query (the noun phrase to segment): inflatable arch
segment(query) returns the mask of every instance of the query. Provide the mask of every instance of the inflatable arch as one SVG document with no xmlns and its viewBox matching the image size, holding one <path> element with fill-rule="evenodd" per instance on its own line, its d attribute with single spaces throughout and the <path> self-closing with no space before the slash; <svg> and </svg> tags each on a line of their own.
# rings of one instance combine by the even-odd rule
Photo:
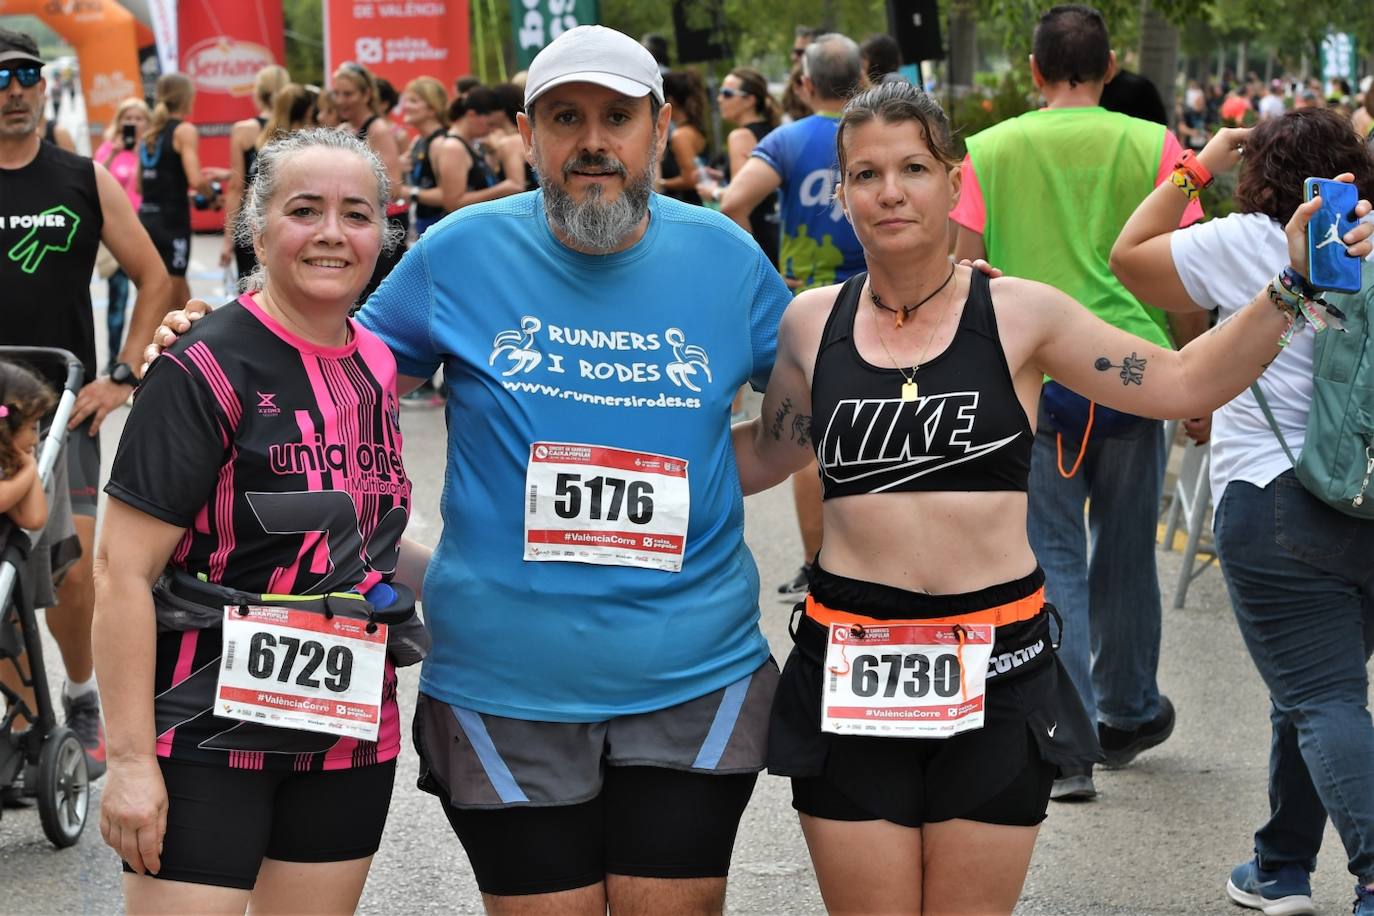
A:
<svg viewBox="0 0 1374 916">
<path fill-rule="evenodd" d="M 120 102 L 130 96 L 143 96 L 143 84 L 140 68 L 139 47 L 154 44 L 152 32 L 122 5 L 114 0 L 0 0 L 0 15 L 33 15 L 55 31 L 76 50 L 93 149 Z"/>
</svg>

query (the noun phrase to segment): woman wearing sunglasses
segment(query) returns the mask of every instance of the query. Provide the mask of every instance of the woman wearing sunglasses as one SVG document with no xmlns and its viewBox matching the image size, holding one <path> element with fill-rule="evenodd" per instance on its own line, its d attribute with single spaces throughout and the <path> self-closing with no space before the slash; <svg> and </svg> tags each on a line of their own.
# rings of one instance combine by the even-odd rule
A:
<svg viewBox="0 0 1374 916">
<path fill-rule="evenodd" d="M 727 135 L 728 166 L 724 177 L 726 182 L 743 167 L 756 145 L 781 122 L 781 109 L 769 93 L 766 79 L 754 69 L 736 68 L 725 77 L 717 94 L 717 103 L 722 117 L 738 126 Z M 779 229 L 776 194 L 761 202 L 749 215 L 749 230 L 772 264 L 777 264 L 779 245 Z M 724 183 L 709 180 L 698 183 L 698 191 L 702 198 L 719 201 L 724 192 Z"/>
</svg>

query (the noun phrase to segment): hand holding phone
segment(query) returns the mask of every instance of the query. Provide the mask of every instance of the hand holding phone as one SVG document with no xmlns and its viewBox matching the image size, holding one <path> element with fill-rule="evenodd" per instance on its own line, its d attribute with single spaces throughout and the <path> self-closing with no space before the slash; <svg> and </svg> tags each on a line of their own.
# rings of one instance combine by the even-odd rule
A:
<svg viewBox="0 0 1374 916">
<path fill-rule="evenodd" d="M 1309 177 L 1304 183 L 1304 197 L 1308 202 L 1319 196 L 1321 204 L 1307 226 L 1308 283 L 1315 289 L 1357 293 L 1361 287 L 1361 260 L 1347 253 L 1344 237 L 1358 222 L 1355 210 L 1360 197 L 1353 183 Z"/>
</svg>

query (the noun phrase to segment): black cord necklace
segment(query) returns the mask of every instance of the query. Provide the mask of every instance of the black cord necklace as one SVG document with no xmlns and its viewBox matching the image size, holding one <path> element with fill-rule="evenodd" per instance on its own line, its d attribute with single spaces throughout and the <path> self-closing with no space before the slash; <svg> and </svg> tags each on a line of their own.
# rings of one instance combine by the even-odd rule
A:
<svg viewBox="0 0 1374 916">
<path fill-rule="evenodd" d="M 877 292 L 870 283 L 870 297 L 873 303 L 877 308 L 892 313 L 896 316 L 894 327 L 901 328 L 904 324 L 905 319 L 941 292 L 948 284 L 955 274 L 955 267 L 952 263 L 950 273 L 938 287 L 919 302 L 913 305 L 894 308 L 884 303 Z"/>
</svg>

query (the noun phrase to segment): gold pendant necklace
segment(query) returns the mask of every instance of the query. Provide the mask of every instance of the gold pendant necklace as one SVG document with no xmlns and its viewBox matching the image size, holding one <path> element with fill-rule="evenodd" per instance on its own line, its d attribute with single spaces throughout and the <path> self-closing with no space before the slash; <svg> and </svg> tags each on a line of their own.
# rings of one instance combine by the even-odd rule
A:
<svg viewBox="0 0 1374 916">
<path fill-rule="evenodd" d="M 916 380 L 916 376 L 940 326 L 939 317 L 933 322 L 932 331 L 920 355 L 920 359 L 911 367 L 910 374 L 898 364 L 883 338 L 876 311 L 872 313 L 875 330 L 881 346 L 896 370 L 900 373 L 904 380 L 901 386 L 901 400 L 904 404 L 918 401 L 919 390 Z M 943 283 L 941 289 L 945 288 Z"/>
</svg>

